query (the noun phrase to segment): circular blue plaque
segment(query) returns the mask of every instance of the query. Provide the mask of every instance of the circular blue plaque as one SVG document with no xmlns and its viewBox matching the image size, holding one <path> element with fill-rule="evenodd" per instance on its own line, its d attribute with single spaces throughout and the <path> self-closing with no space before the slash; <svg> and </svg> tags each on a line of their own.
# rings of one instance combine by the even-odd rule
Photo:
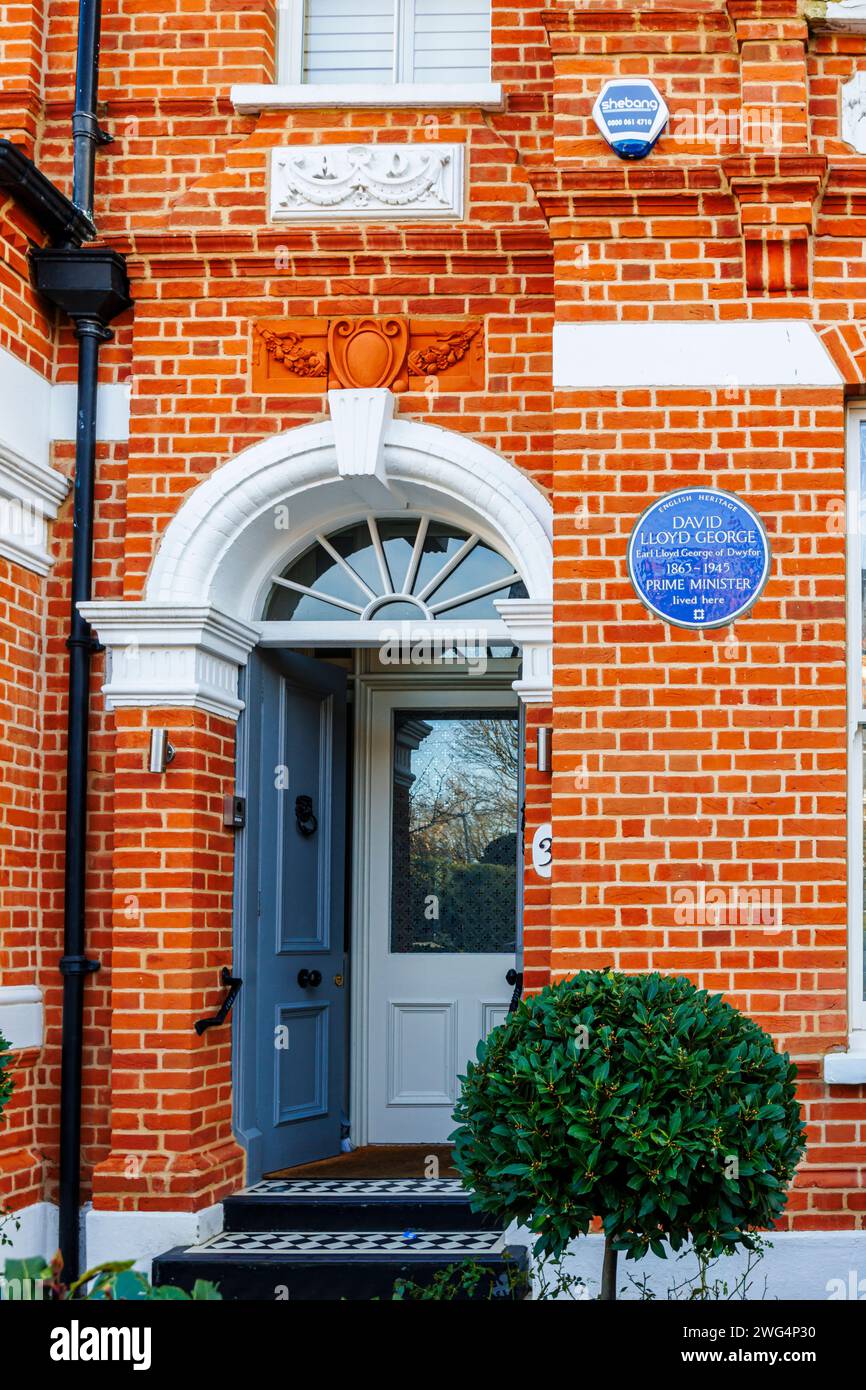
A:
<svg viewBox="0 0 866 1390">
<path fill-rule="evenodd" d="M 717 489 L 697 488 L 671 492 L 650 505 L 641 515 L 632 530 L 627 555 L 629 574 L 638 597 L 649 610 L 668 623 L 695 631 L 730 625 L 750 609 L 767 583 L 770 564 L 770 544 L 764 525 L 753 509 L 735 495 Z"/>
</svg>

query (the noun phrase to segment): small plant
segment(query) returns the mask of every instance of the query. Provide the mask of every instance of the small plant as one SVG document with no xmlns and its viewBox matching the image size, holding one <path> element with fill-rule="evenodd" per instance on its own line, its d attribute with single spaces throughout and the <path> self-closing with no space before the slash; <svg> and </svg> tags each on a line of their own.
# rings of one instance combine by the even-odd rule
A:
<svg viewBox="0 0 866 1390">
<path fill-rule="evenodd" d="M 772 1244 L 755 1235 L 753 1247 L 748 1250 L 745 1266 L 738 1274 L 724 1268 L 728 1255 L 713 1260 L 699 1255 L 697 1274 L 685 1276 L 668 1287 L 664 1296 L 667 1301 L 750 1301 L 767 1298 L 767 1280 L 765 1276 L 760 1294 L 752 1293 L 753 1277 L 765 1251 Z M 647 1275 L 639 1279 L 629 1276 L 629 1283 L 637 1290 L 641 1301 L 656 1301 L 657 1297 L 649 1285 Z M 688 1252 L 683 1250 L 677 1258 L 682 1259 Z"/>
<path fill-rule="evenodd" d="M 531 995 L 478 1047 L 477 1062 L 469 1064 L 456 1110 L 455 1163 L 473 1197 L 473 1207 L 528 1226 L 536 1235 L 535 1254 L 556 1258 L 598 1218 L 606 1235 L 601 1298 L 615 1299 L 617 1252 L 637 1259 L 650 1250 L 662 1257 L 689 1241 L 697 1254 L 709 1259 L 740 1247 L 753 1248 L 758 1229 L 771 1228 L 785 1206 L 786 1193 L 805 1145 L 795 1089 L 795 1068 L 758 1024 L 684 978 L 587 971 Z"/>
<path fill-rule="evenodd" d="M 108 1262 L 95 1266 L 69 1285 L 62 1281 L 62 1258 L 59 1251 L 48 1265 L 41 1257 L 20 1260 L 12 1259 L 6 1261 L 0 1294 L 4 1300 L 29 1301 L 64 1301 L 74 1299 L 101 1301 L 167 1300 L 182 1301 L 219 1301 L 221 1297 L 216 1285 L 204 1280 L 196 1280 L 191 1294 L 173 1286 L 153 1286 L 145 1275 L 133 1268 L 134 1261 Z"/>
<path fill-rule="evenodd" d="M 0 1116 L 8 1101 L 13 1089 L 14 1084 L 11 1071 L 12 1054 L 8 1042 L 0 1032 Z M 9 1222 L 17 1226 L 17 1222 L 0 1201 L 0 1246 L 12 1244 L 4 1228 Z"/>
<path fill-rule="evenodd" d="M 14 1085 L 11 1073 L 12 1054 L 10 1046 L 4 1036 L 0 1032 L 0 1113 L 3 1110 L 11 1094 Z"/>
<path fill-rule="evenodd" d="M 395 1282 L 392 1301 L 450 1301 L 476 1299 L 496 1300 L 501 1299 L 518 1300 L 525 1297 L 529 1288 L 527 1273 L 518 1266 L 506 1263 L 505 1268 L 498 1272 L 473 1260 L 467 1260 L 438 1269 L 429 1283 L 421 1284 L 400 1278 Z"/>
</svg>

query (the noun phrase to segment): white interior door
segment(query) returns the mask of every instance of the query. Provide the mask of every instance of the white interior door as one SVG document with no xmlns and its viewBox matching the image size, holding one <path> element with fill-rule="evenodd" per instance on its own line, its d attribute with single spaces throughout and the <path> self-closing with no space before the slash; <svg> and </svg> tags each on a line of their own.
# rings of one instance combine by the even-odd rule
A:
<svg viewBox="0 0 866 1390">
<path fill-rule="evenodd" d="M 504 1019 L 512 992 L 505 975 L 515 964 L 518 814 L 518 713 L 516 699 L 510 690 L 375 689 L 365 735 L 370 739 L 367 845 L 368 889 L 363 928 L 368 933 L 369 1143 L 433 1143 L 446 1141 L 454 1128 L 452 1116 L 460 1076 L 480 1039 Z"/>
</svg>

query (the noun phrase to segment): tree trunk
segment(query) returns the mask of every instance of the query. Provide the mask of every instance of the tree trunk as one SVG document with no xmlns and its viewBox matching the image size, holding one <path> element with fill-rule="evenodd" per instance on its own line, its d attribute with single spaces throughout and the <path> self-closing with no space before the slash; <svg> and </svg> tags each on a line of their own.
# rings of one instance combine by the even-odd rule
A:
<svg viewBox="0 0 866 1390">
<path fill-rule="evenodd" d="M 615 1301 L 617 1297 L 616 1284 L 616 1273 L 618 1252 L 613 1248 L 610 1238 L 606 1236 L 605 1244 L 600 1297 L 601 1301 Z"/>
</svg>

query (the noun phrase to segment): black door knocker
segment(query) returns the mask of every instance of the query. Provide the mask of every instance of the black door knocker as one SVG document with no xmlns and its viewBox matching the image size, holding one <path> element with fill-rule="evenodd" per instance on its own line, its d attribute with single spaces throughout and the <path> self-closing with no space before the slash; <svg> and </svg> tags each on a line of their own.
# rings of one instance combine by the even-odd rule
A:
<svg viewBox="0 0 866 1390">
<path fill-rule="evenodd" d="M 302 795 L 296 798 L 295 807 L 295 812 L 298 830 L 303 837 L 310 837 L 315 833 L 318 824 L 317 819 L 313 811 L 313 805 L 311 796 Z"/>
</svg>

